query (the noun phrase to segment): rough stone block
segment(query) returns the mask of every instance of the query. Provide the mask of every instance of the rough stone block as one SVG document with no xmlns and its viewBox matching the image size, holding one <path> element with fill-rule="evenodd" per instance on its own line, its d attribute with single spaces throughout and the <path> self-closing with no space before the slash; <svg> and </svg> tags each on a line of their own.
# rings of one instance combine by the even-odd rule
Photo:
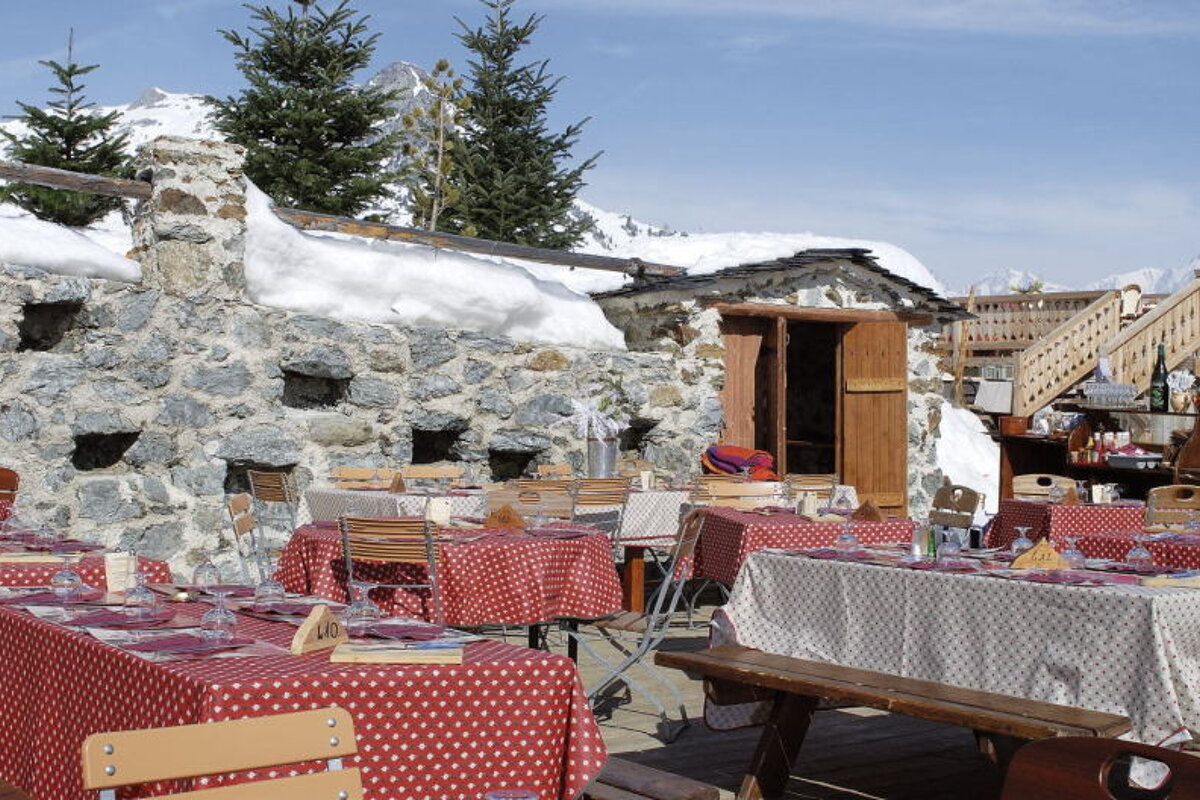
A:
<svg viewBox="0 0 1200 800">
<path fill-rule="evenodd" d="M 317 345 L 301 355 L 294 355 L 284 358 L 280 363 L 281 369 L 312 377 L 343 380 L 355 376 L 350 361 L 344 351 L 339 348 L 327 345 Z"/>
<path fill-rule="evenodd" d="M 415 377 L 409 384 L 409 396 L 418 401 L 424 401 L 436 398 L 446 397 L 460 392 L 462 388 L 459 383 L 449 376 L 438 374 Z M 354 383 L 351 387 L 353 396 Z"/>
<path fill-rule="evenodd" d="M 410 331 L 409 338 L 410 357 L 414 370 L 426 370 L 452 360 L 458 353 L 458 348 L 443 329 L 437 328 L 415 328 Z"/>
<path fill-rule="evenodd" d="M 373 427 L 366 420 L 349 418 L 338 414 L 324 414 L 308 418 L 308 436 L 311 441 L 322 446 L 340 446 L 351 447 L 365 444 L 374 438 Z"/>
<path fill-rule="evenodd" d="M 78 486 L 79 515 L 83 518 L 92 520 L 99 524 L 109 524 L 142 517 L 144 513 L 144 507 L 136 500 L 130 486 L 127 482 L 111 478 L 98 478 L 81 481 Z"/>
<path fill-rule="evenodd" d="M 560 422 L 563 418 L 572 415 L 574 411 L 569 398 L 562 395 L 543 394 L 535 397 L 525 403 L 520 404 L 514 416 L 514 422 L 519 425 L 534 426 L 549 426 Z"/>
<path fill-rule="evenodd" d="M 213 424 L 214 416 L 206 405 L 187 395 L 175 394 L 163 397 L 161 410 L 156 418 L 156 422 L 161 425 L 173 427 L 200 428 Z"/>
<path fill-rule="evenodd" d="M 296 464 L 300 461 L 301 451 L 299 444 L 293 439 L 274 426 L 261 425 L 232 431 L 219 441 L 215 453 L 216 457 L 228 462 L 238 462 L 251 463 L 278 468 L 288 467 Z"/>
<path fill-rule="evenodd" d="M 534 453 L 547 449 L 552 446 L 552 440 L 548 437 L 541 434 L 529 431 L 516 429 L 502 429 L 494 433 L 488 446 L 490 450 L 505 452 L 523 452 Z"/>
<path fill-rule="evenodd" d="M 475 359 L 468 359 L 464 367 L 463 374 L 464 381 L 469 385 L 478 385 L 495 371 L 495 364 Z"/>
<path fill-rule="evenodd" d="M 77 357 L 54 354 L 43 354 L 28 374 L 22 391 L 44 404 L 49 404 L 66 397 L 72 389 L 82 381 L 86 373 L 86 367 Z"/>
<path fill-rule="evenodd" d="M 142 433 L 137 442 L 123 455 L 123 460 L 132 466 L 139 468 L 152 464 L 168 463 L 174 459 L 176 455 L 175 437 L 163 432 L 152 431 Z"/>
<path fill-rule="evenodd" d="M 73 436 L 78 436 L 90 434 L 107 434 L 139 431 L 138 426 L 134 425 L 126 419 L 118 412 L 106 412 L 86 411 L 78 414 L 71 424 L 71 431 Z"/>
<path fill-rule="evenodd" d="M 354 405 L 366 407 L 395 407 L 399 402 L 399 395 L 396 388 L 390 383 L 381 379 L 362 377 L 352 379 L 349 386 L 349 401 Z"/>
<path fill-rule="evenodd" d="M 149 320 L 159 300 L 160 293 L 152 290 L 140 291 L 128 289 L 118 303 L 119 309 L 116 316 L 116 327 L 120 330 L 128 332 L 142 329 Z"/>
<path fill-rule="evenodd" d="M 242 361 L 210 367 L 199 367 L 184 378 L 184 385 L 211 394 L 229 397 L 235 397 L 245 392 L 251 384 L 251 374 Z"/>
<path fill-rule="evenodd" d="M 17 442 L 32 438 L 38 434 L 40 427 L 36 418 L 26 406 L 18 401 L 0 406 L 0 437 L 9 442 Z"/>
<path fill-rule="evenodd" d="M 551 349 L 541 351 L 529 359 L 527 366 L 530 369 L 536 371 L 548 371 L 565 370 L 571 367 L 571 360 L 560 351 Z"/>
</svg>

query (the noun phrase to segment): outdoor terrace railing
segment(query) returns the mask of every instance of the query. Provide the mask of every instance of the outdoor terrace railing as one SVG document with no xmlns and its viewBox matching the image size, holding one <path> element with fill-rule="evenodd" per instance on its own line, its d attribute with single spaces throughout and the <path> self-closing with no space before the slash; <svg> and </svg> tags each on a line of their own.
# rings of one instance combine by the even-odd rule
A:
<svg viewBox="0 0 1200 800">
<path fill-rule="evenodd" d="M 1173 368 L 1200 350 L 1200 277 L 1196 277 L 1192 282 L 1161 302 L 1150 312 L 1125 329 L 1103 348 L 1110 360 L 1115 382 L 1136 384 L 1141 391 L 1148 389 L 1156 355 L 1156 348 L 1159 342 L 1165 343 L 1168 368 Z"/>
</svg>

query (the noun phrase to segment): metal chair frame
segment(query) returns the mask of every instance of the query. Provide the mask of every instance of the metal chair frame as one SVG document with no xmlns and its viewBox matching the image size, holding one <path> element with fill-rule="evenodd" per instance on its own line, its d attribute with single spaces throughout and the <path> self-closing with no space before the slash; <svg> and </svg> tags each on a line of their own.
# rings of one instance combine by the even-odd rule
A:
<svg viewBox="0 0 1200 800">
<path fill-rule="evenodd" d="M 250 486 L 250 493 L 254 499 L 258 511 L 256 516 L 263 520 L 276 516 L 265 512 L 268 504 L 285 506 L 290 527 L 289 534 L 297 527 L 296 518 L 299 495 L 290 473 L 282 472 L 247 470 L 247 476 Z"/>
<path fill-rule="evenodd" d="M 352 601 L 354 586 L 368 586 L 390 589 L 429 589 L 434 621 L 440 625 L 444 618 L 437 573 L 438 550 L 434 541 L 432 524 L 425 518 L 393 518 L 387 519 L 343 516 L 339 521 L 347 576 L 347 589 Z M 359 581 L 355 579 L 354 561 L 424 565 L 427 571 L 428 581 L 400 584 Z"/>
<path fill-rule="evenodd" d="M 262 538 L 253 509 L 253 497 L 248 493 L 241 493 L 228 496 L 226 505 L 231 521 L 233 548 L 238 557 L 243 579 L 249 584 L 254 582 L 247 561 L 248 557 L 253 557 L 260 581 L 265 581 L 269 577 L 267 569 L 263 561 Z M 249 553 L 244 552 L 242 541 L 249 541 Z"/>
</svg>

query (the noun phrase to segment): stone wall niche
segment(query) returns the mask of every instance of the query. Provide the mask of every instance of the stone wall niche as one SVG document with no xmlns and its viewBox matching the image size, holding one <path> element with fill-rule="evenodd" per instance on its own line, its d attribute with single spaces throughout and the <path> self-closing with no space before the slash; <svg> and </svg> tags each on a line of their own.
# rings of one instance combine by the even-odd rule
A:
<svg viewBox="0 0 1200 800">
<path fill-rule="evenodd" d="M 299 409 L 315 409 L 335 407 L 346 398 L 350 380 L 311 376 L 288 370 L 282 370 L 283 380 L 282 404 L 286 406 Z"/>
<path fill-rule="evenodd" d="M 83 305 L 80 301 L 28 303 L 23 306 L 21 318 L 18 327 L 19 336 L 18 351 L 50 351 L 60 344 L 64 336 L 74 325 Z"/>
<path fill-rule="evenodd" d="M 492 481 L 501 482 L 522 477 L 529 477 L 527 473 L 532 462 L 539 457 L 539 452 L 488 450 L 488 461 Z"/>
<path fill-rule="evenodd" d="M 114 432 L 110 433 L 85 433 L 74 436 L 74 449 L 71 459 L 72 466 L 78 471 L 89 471 L 109 468 L 118 464 L 126 453 L 137 441 L 140 434 L 136 432 Z"/>
<path fill-rule="evenodd" d="M 450 460 L 458 460 L 456 448 L 462 435 L 466 431 L 465 427 L 433 430 L 412 429 L 412 450 L 411 463 L 416 464 L 430 464 Z"/>
<path fill-rule="evenodd" d="M 229 494 L 250 493 L 251 489 L 248 475 L 248 471 L 279 472 L 284 472 L 292 474 L 296 466 L 295 464 L 282 467 L 248 461 L 232 461 L 226 463 L 226 469 L 224 481 L 224 493 Z"/>
</svg>

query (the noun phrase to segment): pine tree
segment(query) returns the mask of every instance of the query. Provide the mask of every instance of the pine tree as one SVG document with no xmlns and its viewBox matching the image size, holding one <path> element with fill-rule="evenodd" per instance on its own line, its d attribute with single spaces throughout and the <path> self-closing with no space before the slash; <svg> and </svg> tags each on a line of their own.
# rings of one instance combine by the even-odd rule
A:
<svg viewBox="0 0 1200 800">
<path fill-rule="evenodd" d="M 593 166 L 599 154 L 573 166 L 565 166 L 586 119 L 554 134 L 547 129 L 547 108 L 557 92 L 560 81 L 548 74 L 545 60 L 517 66 L 514 59 L 539 27 L 542 17 L 534 15 L 517 25 L 509 17 L 514 0 L 481 0 L 490 12 L 484 27 L 472 29 L 461 20 L 459 38 L 472 55 L 461 140 L 451 152 L 455 162 L 449 179 L 459 196 L 441 217 L 443 229 L 495 240 L 560 249 L 571 248 L 590 227 L 588 220 L 573 214 L 573 199 L 584 184 L 582 174 Z"/>
<path fill-rule="evenodd" d="M 463 79 L 457 76 L 447 61 L 443 58 L 435 66 L 432 72 L 422 79 L 423 87 L 432 95 L 428 106 L 418 106 L 403 118 L 406 140 L 401 148 L 408 161 L 403 173 L 403 182 L 409 193 L 408 204 L 413 227 L 437 231 L 440 218 L 447 207 L 455 205 L 461 195 L 450 179 L 454 164 L 452 152 L 458 145 L 458 118 L 470 102 L 463 95 Z"/>
<path fill-rule="evenodd" d="M 95 105 L 86 101 L 83 92 L 86 87 L 77 80 L 95 69 L 99 65 L 80 66 L 73 61 L 73 34 L 69 39 L 66 65 L 51 60 L 38 62 L 51 70 L 59 84 L 48 90 L 59 98 L 49 102 L 46 110 L 24 103 L 18 103 L 24 114 L 19 118 L 30 130 L 21 137 L 5 131 L 0 132 L 11 144 L 8 156 L 18 162 L 111 177 L 132 177 L 132 170 L 125 152 L 128 142 L 127 134 L 113 132 L 119 116 L 116 111 L 101 115 L 88 110 Z M 85 226 L 122 207 L 124 202 L 119 198 L 56 189 L 21 183 L 14 183 L 0 189 L 0 200 L 13 202 L 41 219 L 72 226 Z"/>
<path fill-rule="evenodd" d="M 328 12 L 311 0 L 292 0 L 301 7 L 299 15 L 290 5 L 284 15 L 267 6 L 248 6 L 260 27 L 250 29 L 247 36 L 226 29 L 219 32 L 236 48 L 235 62 L 250 85 L 238 97 L 206 98 L 213 107 L 214 124 L 230 141 L 246 146 L 246 173 L 259 187 L 279 203 L 315 211 L 350 216 L 389 194 L 388 183 L 396 177 L 380 167 L 397 146 L 398 134 L 383 134 L 379 125 L 393 114 L 389 106 L 396 98 L 396 92 L 350 84 L 355 72 L 368 65 L 379 35 L 367 35 L 366 16 L 357 17 L 345 0 Z"/>
</svg>

